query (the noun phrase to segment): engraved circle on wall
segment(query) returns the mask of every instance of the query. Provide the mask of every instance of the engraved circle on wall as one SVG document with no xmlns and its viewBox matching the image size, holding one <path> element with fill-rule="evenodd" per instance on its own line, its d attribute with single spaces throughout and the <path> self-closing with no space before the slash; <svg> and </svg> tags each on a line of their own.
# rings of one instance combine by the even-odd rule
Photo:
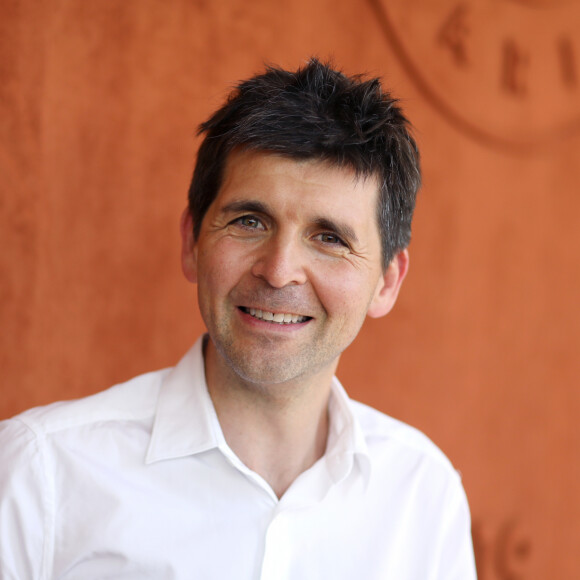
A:
<svg viewBox="0 0 580 580">
<path fill-rule="evenodd" d="M 489 145 L 522 150 L 536 148 L 580 131 L 580 0 L 546 0 L 444 0 L 434 3 L 429 0 L 369 0 L 384 31 L 407 70 L 428 100 L 453 124 L 472 137 Z"/>
</svg>

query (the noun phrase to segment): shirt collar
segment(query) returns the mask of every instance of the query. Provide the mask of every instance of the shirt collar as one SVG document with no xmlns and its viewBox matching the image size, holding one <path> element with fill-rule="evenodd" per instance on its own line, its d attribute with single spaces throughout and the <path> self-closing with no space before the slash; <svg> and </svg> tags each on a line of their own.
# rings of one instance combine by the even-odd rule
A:
<svg viewBox="0 0 580 580">
<path fill-rule="evenodd" d="M 204 338 L 200 337 L 194 345 L 165 378 L 160 389 L 151 439 L 146 458 L 147 463 L 195 454 L 225 445 L 225 440 L 212 402 L 207 389 L 203 357 L 203 346 Z"/>
<path fill-rule="evenodd" d="M 364 486 L 368 485 L 371 467 L 370 456 L 365 436 L 361 426 L 353 411 L 353 404 L 338 379 L 334 376 L 329 404 L 330 425 L 325 458 L 329 472 L 334 482 L 338 483 L 347 477 L 353 468 L 358 469 L 363 478 Z"/>
<path fill-rule="evenodd" d="M 208 392 L 204 369 L 203 350 L 204 337 L 200 337 L 194 345 L 164 379 L 159 394 L 151 439 L 146 458 L 146 463 L 188 456 L 217 448 L 224 450 L 229 449 L 224 437 L 212 402 Z M 332 482 L 338 483 L 346 478 L 354 468 L 360 470 L 366 487 L 370 474 L 370 461 L 368 449 L 363 431 L 353 412 L 352 403 L 338 379 L 333 378 L 329 405 L 329 434 L 324 459 Z"/>
</svg>

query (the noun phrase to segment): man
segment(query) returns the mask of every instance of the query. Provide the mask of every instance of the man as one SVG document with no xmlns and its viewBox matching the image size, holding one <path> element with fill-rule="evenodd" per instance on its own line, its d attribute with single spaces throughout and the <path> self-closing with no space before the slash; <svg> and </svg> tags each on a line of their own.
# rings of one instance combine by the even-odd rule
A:
<svg viewBox="0 0 580 580">
<path fill-rule="evenodd" d="M 147 374 L 89 398 L 32 410 L 4 423 L 0 435 L 1 494 L 0 565 L 2 579 L 137 578 L 190 579 L 320 579 L 467 580 L 475 578 L 467 503 L 458 476 L 442 453 L 421 433 L 348 398 L 334 375 L 340 355 L 356 336 L 366 316 L 379 317 L 389 313 L 407 271 L 411 219 L 420 178 L 418 152 L 402 112 L 377 81 L 346 77 L 315 60 L 295 73 L 272 68 L 240 85 L 225 105 L 201 127 L 204 134 L 181 226 L 183 272 L 198 288 L 199 306 L 208 331 L 175 368 Z"/>
</svg>

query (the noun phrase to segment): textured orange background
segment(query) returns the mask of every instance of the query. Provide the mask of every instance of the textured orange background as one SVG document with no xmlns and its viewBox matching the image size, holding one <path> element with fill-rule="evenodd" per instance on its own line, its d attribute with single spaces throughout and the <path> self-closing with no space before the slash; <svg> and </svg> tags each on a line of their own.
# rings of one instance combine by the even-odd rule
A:
<svg viewBox="0 0 580 580">
<path fill-rule="evenodd" d="M 472 508 L 480 580 L 578 579 L 577 546 L 580 539 L 580 396 L 579 391 L 580 297 L 580 136 L 573 130 L 532 152 L 502 146 L 465 128 L 480 112 L 509 134 L 550 112 L 563 88 L 543 82 L 541 94 L 518 94 L 519 102 L 487 89 L 502 72 L 495 69 L 493 37 L 471 49 L 470 58 L 483 57 L 487 67 L 462 89 L 450 60 L 433 95 L 416 74 L 445 66 L 445 58 L 458 56 L 436 37 L 442 21 L 463 2 L 410 2 L 387 22 L 379 0 L 210 1 L 206 0 L 0 0 L 0 419 L 34 405 L 89 394 L 144 371 L 174 364 L 202 330 L 192 290 L 180 273 L 178 223 L 196 153 L 195 127 L 223 100 L 229 86 L 270 62 L 293 68 L 310 56 L 331 57 L 347 72 L 365 71 L 382 76 L 412 118 L 424 160 L 424 177 L 411 248 L 411 270 L 396 309 L 385 319 L 369 322 L 341 362 L 339 375 L 352 395 L 422 429 L 443 448 L 462 474 Z M 470 25 L 473 36 L 505 17 L 501 30 L 508 30 L 517 8 L 530 20 L 545 10 L 557 37 L 562 25 L 573 37 L 566 90 L 580 101 L 580 34 L 578 2 L 556 3 L 557 8 L 543 10 L 538 2 L 487 2 L 499 12 Z M 551 63 L 530 52 L 526 71 L 536 80 Z M 447 115 L 436 99 L 443 93 L 458 112 L 467 111 L 467 125 Z M 409 59 L 404 47 L 426 45 L 426 52 Z M 538 46 L 532 22 L 526 29 L 531 45 Z M 466 69 L 478 72 L 473 59 Z"/>
</svg>

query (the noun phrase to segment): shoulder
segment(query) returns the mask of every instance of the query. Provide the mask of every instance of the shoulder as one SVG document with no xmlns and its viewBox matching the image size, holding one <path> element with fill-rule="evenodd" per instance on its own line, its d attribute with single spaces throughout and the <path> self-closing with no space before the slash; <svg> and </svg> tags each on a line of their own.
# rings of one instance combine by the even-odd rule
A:
<svg viewBox="0 0 580 580">
<path fill-rule="evenodd" d="M 11 440 L 16 437 L 22 440 L 29 440 L 97 423 L 116 421 L 138 421 L 153 416 L 160 386 L 170 369 L 165 369 L 138 376 L 130 380 L 90 396 L 75 400 L 57 402 L 49 405 L 33 408 L 0 423 L 0 440 L 7 438 Z"/>
<path fill-rule="evenodd" d="M 394 533 L 397 545 L 412 546 L 416 552 L 424 554 L 426 564 L 423 572 L 430 571 L 438 578 L 449 575 L 454 570 L 453 578 L 475 578 L 475 573 L 470 532 L 471 524 L 468 504 L 460 475 L 443 452 L 424 434 L 419 430 L 363 404 L 352 401 L 351 409 L 365 440 L 370 466 L 369 481 L 364 500 L 370 505 L 367 522 L 375 518 L 379 529 L 383 529 L 387 520 L 387 533 Z M 424 573 L 417 576 L 425 577 Z"/>
<path fill-rule="evenodd" d="M 459 477 L 451 462 L 439 447 L 426 435 L 418 429 L 407 424 L 358 401 L 351 401 L 352 410 L 361 428 L 370 452 L 374 454 L 388 451 L 389 455 L 402 455 L 409 461 L 419 461 L 439 467 L 443 471 Z"/>
<path fill-rule="evenodd" d="M 4 578 L 3 572 L 11 578 L 36 578 L 45 577 L 43 570 L 50 568 L 55 538 L 56 521 L 59 513 L 66 512 L 67 501 L 72 493 L 86 493 L 98 473 L 113 471 L 115 458 L 120 457 L 124 460 L 131 454 L 142 456 L 148 439 L 147 428 L 154 410 L 160 386 L 167 371 L 160 371 L 140 376 L 94 395 L 73 401 L 66 401 L 32 409 L 0 423 L 0 530 L 15 530 L 0 542 L 0 576 Z"/>
</svg>

